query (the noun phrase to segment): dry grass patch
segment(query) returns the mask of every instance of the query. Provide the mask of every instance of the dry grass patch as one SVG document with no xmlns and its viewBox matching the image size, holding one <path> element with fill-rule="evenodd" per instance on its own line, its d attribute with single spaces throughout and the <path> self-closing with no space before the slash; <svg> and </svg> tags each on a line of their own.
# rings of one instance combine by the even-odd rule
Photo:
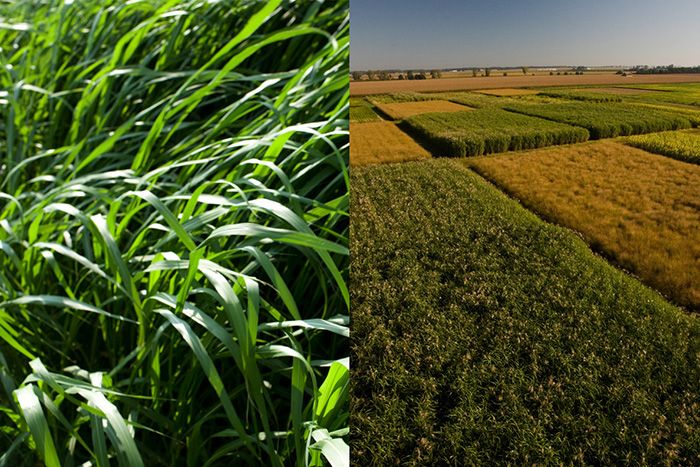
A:
<svg viewBox="0 0 700 467">
<path fill-rule="evenodd" d="M 444 112 L 454 112 L 471 110 L 471 108 L 452 102 L 444 100 L 427 100 L 424 101 L 376 104 L 378 108 L 394 120 L 402 120 L 412 116 L 427 113 Z"/>
<path fill-rule="evenodd" d="M 409 136 L 398 128 L 394 123 L 383 121 L 364 123 L 350 123 L 350 155 L 351 165 L 362 165 L 417 160 L 431 158 L 430 154 Z"/>
<path fill-rule="evenodd" d="M 595 143 L 533 151 L 528 153 L 472 160 L 467 162 L 480 173 L 520 199 L 524 204 L 552 220 L 581 232 L 594 248 L 604 253 L 676 302 L 693 310 L 700 310 L 700 167 L 613 142 Z"/>
<path fill-rule="evenodd" d="M 509 96 L 530 95 L 534 95 L 539 93 L 539 91 L 530 89 L 503 88 L 505 89 L 487 89 L 475 91 L 479 93 L 497 96 Z"/>
</svg>

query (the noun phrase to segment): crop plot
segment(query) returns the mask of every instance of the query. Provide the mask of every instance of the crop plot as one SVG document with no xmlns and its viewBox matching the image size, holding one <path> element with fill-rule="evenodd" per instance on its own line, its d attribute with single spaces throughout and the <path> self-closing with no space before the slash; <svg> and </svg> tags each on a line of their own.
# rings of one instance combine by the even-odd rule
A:
<svg viewBox="0 0 700 467">
<path fill-rule="evenodd" d="M 392 122 L 380 121 L 365 123 L 351 123 L 350 142 L 350 157 L 351 165 L 359 165 L 409 161 L 430 158 L 430 154 Z"/>
<path fill-rule="evenodd" d="M 663 464 L 672 450 L 678 464 L 693 464 L 698 453 L 697 422 L 700 412 L 699 321 L 669 304 L 654 292 L 592 253 L 580 238 L 568 230 L 544 222 L 454 160 L 443 159 L 358 169 L 351 172 L 351 298 L 353 306 L 351 444 L 356 465 L 394 465 L 396 459 L 420 459 L 419 465 L 465 465 L 568 465 L 573 458 L 584 464 L 614 464 L 625 458 L 630 464 Z M 520 154 L 486 159 L 512 159 L 511 172 L 525 169 Z"/>
<path fill-rule="evenodd" d="M 498 107 L 511 101 L 507 99 L 476 92 L 447 92 L 432 94 L 436 98 L 443 99 L 470 107 L 475 108 L 479 108 Z"/>
<path fill-rule="evenodd" d="M 380 104 L 397 103 L 406 102 L 412 102 L 427 101 L 435 99 L 431 94 L 423 94 L 415 92 L 399 92 L 395 93 L 374 95 L 366 98 L 375 105 Z"/>
<path fill-rule="evenodd" d="M 402 120 L 412 116 L 426 113 L 443 112 L 456 112 L 473 110 L 468 107 L 456 103 L 443 100 L 425 100 L 427 101 L 404 102 L 380 104 L 376 104 L 379 109 L 394 120 Z"/>
<path fill-rule="evenodd" d="M 508 112 L 494 108 L 476 110 L 469 112 L 437 113 L 414 116 L 405 121 L 407 128 L 421 140 L 431 147 L 435 155 L 446 156 L 472 156 L 507 151 L 541 147 L 556 144 L 564 144 L 584 141 L 588 139 L 588 133 L 585 129 Z"/>
<path fill-rule="evenodd" d="M 354 106 L 350 105 L 350 122 L 364 122 L 377 121 L 381 119 L 375 112 L 370 105 L 362 105 Z"/>
<path fill-rule="evenodd" d="M 561 148 L 553 148 L 516 155 L 474 160 L 469 163 L 479 172 L 521 200 L 524 204 L 548 218 L 581 232 L 592 245 L 638 276 L 645 282 L 680 304 L 694 310 L 700 310 L 700 167 L 609 141 Z"/>
<path fill-rule="evenodd" d="M 545 118 L 549 120 L 580 126 L 589 130 L 592 139 L 648 133 L 658 131 L 682 129 L 691 127 L 691 121 L 681 114 L 668 110 L 657 109 L 633 104 L 617 103 L 568 102 L 560 103 L 524 103 L 510 104 L 504 109 L 527 115 Z"/>
<path fill-rule="evenodd" d="M 632 146 L 687 162 L 700 164 L 700 130 L 684 130 L 686 131 L 664 132 L 628 137 L 624 142 Z"/>
<path fill-rule="evenodd" d="M 596 102 L 622 102 L 622 98 L 618 95 L 613 93 L 596 92 L 595 90 L 573 89 L 565 89 L 545 90 L 541 92 L 541 95 L 549 97 L 572 100 Z"/>
<path fill-rule="evenodd" d="M 535 95 L 540 92 L 537 90 L 521 88 L 503 88 L 501 89 L 486 89 L 474 91 L 478 93 L 496 96 L 506 96 L 504 97 L 512 96 L 531 95 Z"/>
<path fill-rule="evenodd" d="M 634 89 L 649 91 L 643 95 L 635 96 L 635 100 L 640 100 L 661 102 L 684 105 L 695 106 L 700 107 L 700 84 L 696 83 L 690 83 L 688 84 L 657 84 L 639 85 Z"/>
</svg>

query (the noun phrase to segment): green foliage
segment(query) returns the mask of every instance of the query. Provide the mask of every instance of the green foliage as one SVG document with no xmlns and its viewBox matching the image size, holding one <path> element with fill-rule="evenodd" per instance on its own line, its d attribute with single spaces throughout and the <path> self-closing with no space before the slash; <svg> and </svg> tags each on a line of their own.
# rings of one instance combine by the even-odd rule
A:
<svg viewBox="0 0 700 467">
<path fill-rule="evenodd" d="M 541 147 L 550 145 L 580 142 L 588 140 L 588 132 L 580 128 L 516 114 L 493 108 L 488 108 L 465 112 L 437 113 L 424 114 L 408 118 L 405 122 L 407 129 L 432 147 L 434 154 L 442 156 L 474 156 L 492 153 Z"/>
<path fill-rule="evenodd" d="M 665 132 L 643 135 L 633 136 L 625 139 L 624 142 L 632 146 L 687 162 L 700 164 L 700 131 L 696 130 L 684 131 Z"/>
<path fill-rule="evenodd" d="M 665 302 L 660 296 L 591 252 L 580 238 L 568 230 L 544 222 L 453 159 L 355 169 L 352 174 L 351 269 L 350 277 L 353 320 L 351 411 L 353 462 L 359 465 L 490 465 L 695 464 L 700 454 L 700 359 L 700 321 Z"/>
<path fill-rule="evenodd" d="M 342 391 L 348 352 L 348 74 L 349 40 L 348 2 L 262 2 L 165 0 L 124 2 L 102 0 L 90 2 L 4 2 L 0 8 L 0 247 L 0 465 L 68 465 L 304 465 L 326 461 L 346 463 L 348 403 Z"/>
<path fill-rule="evenodd" d="M 398 103 L 405 102 L 413 102 L 431 100 L 440 99 L 432 94 L 422 94 L 415 92 L 401 92 L 397 93 L 372 95 L 366 98 L 370 103 L 377 104 Z"/>
<path fill-rule="evenodd" d="M 522 114 L 544 118 L 554 121 L 583 127 L 589 130 L 592 139 L 612 137 L 686 128 L 691 126 L 689 119 L 680 114 L 665 110 L 631 104 L 619 103 L 567 102 L 563 103 L 519 103 L 507 105 L 504 109 Z"/>
<path fill-rule="evenodd" d="M 359 123 L 364 122 L 377 121 L 382 119 L 373 111 L 372 107 L 366 106 L 358 106 L 354 107 L 350 107 L 350 121 Z"/>
<path fill-rule="evenodd" d="M 649 102 L 660 102 L 700 107 L 700 83 L 679 83 L 675 84 L 643 84 L 631 86 L 622 86 L 625 87 L 645 90 L 657 92 L 647 92 L 629 96 L 630 99 Z"/>
<path fill-rule="evenodd" d="M 622 99 L 619 95 L 581 91 L 574 89 L 569 90 L 546 90 L 539 93 L 543 96 L 572 100 L 588 101 L 593 102 L 622 102 Z"/>
</svg>

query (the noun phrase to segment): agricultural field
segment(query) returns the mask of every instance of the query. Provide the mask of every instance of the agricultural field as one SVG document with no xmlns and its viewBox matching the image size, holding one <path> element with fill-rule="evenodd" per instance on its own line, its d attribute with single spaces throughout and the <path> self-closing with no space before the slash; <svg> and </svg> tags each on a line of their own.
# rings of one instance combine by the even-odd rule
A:
<svg viewBox="0 0 700 467">
<path fill-rule="evenodd" d="M 589 90 L 579 89 L 569 89 L 564 88 L 560 89 L 547 89 L 540 92 L 542 96 L 564 99 L 571 100 L 575 100 L 595 102 L 622 102 L 622 98 L 614 93 L 597 92 L 594 88 Z"/>
<path fill-rule="evenodd" d="M 426 92 L 424 93 L 504 88 L 569 86 L 625 85 L 636 88 L 639 84 L 660 83 L 699 83 L 700 79 L 697 74 L 688 74 L 630 75 L 626 77 L 612 73 L 587 73 L 583 75 L 567 75 L 553 76 L 545 75 L 525 76 L 521 75 L 480 77 L 468 77 L 419 80 L 358 81 L 350 82 L 350 91 L 352 96 L 356 96 L 393 93 L 398 92 Z"/>
<path fill-rule="evenodd" d="M 510 111 L 586 128 L 590 133 L 591 139 L 597 139 L 687 128 L 691 127 L 691 121 L 682 114 L 674 112 L 670 109 L 664 110 L 632 104 L 620 103 L 599 103 L 579 101 L 575 102 L 549 103 L 522 103 L 510 104 L 503 108 Z"/>
<path fill-rule="evenodd" d="M 358 123 L 351 122 L 350 141 L 350 161 L 353 166 L 372 164 L 410 161 L 431 158 L 430 153 L 427 151 L 401 130 L 393 122 L 381 121 L 380 122 Z"/>
<path fill-rule="evenodd" d="M 644 100 L 700 107 L 700 82 L 693 84 L 665 84 L 639 85 L 636 89 L 649 91 L 640 96 Z"/>
<path fill-rule="evenodd" d="M 700 311 L 700 167 L 610 141 L 602 141 L 587 144 L 539 150 L 520 154 L 470 160 L 468 165 L 547 219 L 580 232 L 593 247 L 677 303 L 693 311 Z"/>
<path fill-rule="evenodd" d="M 433 100 L 435 97 L 429 94 L 424 94 L 413 92 L 398 92 L 394 93 L 384 94 L 368 96 L 366 99 L 375 105 L 380 104 L 400 103 L 407 102 L 417 102 Z"/>
<path fill-rule="evenodd" d="M 403 120 L 409 117 L 422 114 L 440 112 L 446 113 L 453 112 L 460 112 L 472 110 L 469 107 L 445 100 L 427 100 L 423 101 L 406 102 L 388 103 L 377 103 L 376 107 L 393 120 Z"/>
<path fill-rule="evenodd" d="M 556 144 L 564 144 L 584 141 L 588 140 L 588 132 L 581 128 L 517 114 L 494 108 L 486 108 L 467 112 L 425 114 L 411 117 L 404 121 L 407 130 L 430 147 L 434 155 L 453 157 L 472 156 L 507 151 L 541 147 Z"/>
<path fill-rule="evenodd" d="M 632 136 L 624 140 L 626 144 L 652 152 L 690 163 L 700 164 L 700 130 L 695 129 L 693 130 L 688 130 L 669 132 L 665 132 L 643 135 Z"/>
<path fill-rule="evenodd" d="M 349 293 L 348 288 L 349 135 L 348 130 L 349 17 L 347 0 L 324 2 L 158 0 L 144 1 L 63 1 L 0 2 L 0 355 L 0 466 L 113 466 L 348 466 Z"/>
<path fill-rule="evenodd" d="M 475 92 L 448 92 L 446 93 L 435 93 L 430 95 L 435 98 L 444 99 L 452 102 L 474 108 L 500 107 L 512 101 L 507 98 L 493 96 Z"/>
<path fill-rule="evenodd" d="M 539 91 L 531 89 L 505 88 L 503 89 L 493 89 L 479 90 L 474 92 L 490 95 L 499 96 L 512 96 L 531 95 L 535 95 L 539 93 Z"/>
<path fill-rule="evenodd" d="M 359 465 L 535 465 L 696 464 L 700 454 L 700 364 L 700 321 L 591 252 L 586 243 L 570 230 L 544 222 L 465 167 L 462 160 L 436 159 L 428 161 L 353 169 L 351 176 L 351 262 L 350 283 L 353 319 L 351 407 L 353 462 Z M 509 173 L 527 170 L 528 153 L 484 158 L 495 161 L 505 158 L 514 161 Z M 651 162 L 648 156 L 635 170 Z M 656 161 L 680 163 L 655 156 Z"/>
</svg>

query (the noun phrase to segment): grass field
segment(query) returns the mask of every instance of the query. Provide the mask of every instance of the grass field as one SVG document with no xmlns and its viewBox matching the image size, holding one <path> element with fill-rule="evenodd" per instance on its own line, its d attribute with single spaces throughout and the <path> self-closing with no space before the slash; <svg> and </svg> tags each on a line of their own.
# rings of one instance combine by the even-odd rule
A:
<svg viewBox="0 0 700 467">
<path fill-rule="evenodd" d="M 348 2 L 216 1 L 1 1 L 0 5 L 0 466 L 96 466 L 100 467 L 260 465 L 273 466 L 349 465 L 347 388 L 349 340 L 348 245 L 348 103 L 349 25 Z"/>
<path fill-rule="evenodd" d="M 665 132 L 643 135 L 632 136 L 624 140 L 626 144 L 652 152 L 690 163 L 700 164 L 700 130 L 695 129 L 681 131 Z"/>
<path fill-rule="evenodd" d="M 470 166 L 546 218 L 582 233 L 595 249 L 602 252 L 677 303 L 695 311 L 700 311 L 700 167 L 609 141 L 540 150 L 526 153 L 470 161 Z"/>
<path fill-rule="evenodd" d="M 476 92 L 489 95 L 500 96 L 511 96 L 530 95 L 534 95 L 539 93 L 539 91 L 530 89 L 504 88 L 502 89 L 491 89 L 475 91 Z"/>
<path fill-rule="evenodd" d="M 350 106 L 349 115 L 351 122 L 359 122 L 357 123 L 366 122 L 379 121 L 381 119 L 373 109 L 370 105 L 363 105 L 361 106 Z"/>
<path fill-rule="evenodd" d="M 409 161 L 430 158 L 430 154 L 392 122 L 382 121 L 381 122 L 359 123 L 351 123 L 350 142 L 350 161 L 352 166 L 371 164 Z"/>
<path fill-rule="evenodd" d="M 429 100 L 425 101 L 406 102 L 390 103 L 378 103 L 376 104 L 379 109 L 394 120 L 402 120 L 412 116 L 426 113 L 445 112 L 445 113 L 467 111 L 471 110 L 469 107 L 445 100 Z"/>
<path fill-rule="evenodd" d="M 475 92 L 448 92 L 430 94 L 435 97 L 453 102 L 474 108 L 499 107 L 510 102 L 510 99 L 493 96 Z"/>
<path fill-rule="evenodd" d="M 466 112 L 444 113 L 434 113 L 415 116 L 405 120 L 405 127 L 430 147 L 434 155 L 451 157 L 460 156 L 472 156 L 506 151 L 540 147 L 555 144 L 564 144 L 588 140 L 588 132 L 584 129 L 508 112 L 493 107 Z"/>
<path fill-rule="evenodd" d="M 636 89 L 641 89 L 649 91 L 640 97 L 645 100 L 651 100 L 655 101 L 695 106 L 700 108 L 700 83 L 694 84 L 666 84 L 659 84 L 641 85 Z"/>
<path fill-rule="evenodd" d="M 510 76 L 472 77 L 451 78 L 447 79 L 412 80 L 366 81 L 354 81 L 350 83 L 350 91 L 353 96 L 402 92 L 442 92 L 502 88 L 560 86 L 623 85 L 635 87 L 639 84 L 652 83 L 700 83 L 700 76 L 696 74 L 633 75 L 625 77 L 611 73 L 597 73 L 595 74 L 550 76 L 546 75 L 527 76 L 517 75 Z"/>
<path fill-rule="evenodd" d="M 353 463 L 360 465 L 573 465 L 660 464 L 695 465 L 700 458 L 700 323 L 597 256 L 572 232 L 543 222 L 456 161 L 443 159 L 353 170 L 351 181 L 351 298 L 353 305 L 351 412 Z M 518 159 L 518 171 L 527 166 Z"/>
<path fill-rule="evenodd" d="M 646 133 L 668 130 L 673 130 L 691 127 L 691 121 L 682 114 L 676 113 L 669 109 L 659 109 L 631 104 L 621 103 L 564 102 L 560 103 L 519 103 L 506 105 L 505 109 L 511 111 L 544 118 L 554 121 L 583 127 L 589 130 L 591 138 L 595 139 Z"/>
<path fill-rule="evenodd" d="M 563 99 L 584 101 L 597 102 L 622 102 L 622 98 L 618 95 L 614 93 L 597 92 L 594 87 L 588 90 L 578 89 L 571 89 L 564 88 L 560 89 L 551 90 L 549 89 L 541 91 L 541 95 L 549 97 L 559 98 Z"/>
</svg>

